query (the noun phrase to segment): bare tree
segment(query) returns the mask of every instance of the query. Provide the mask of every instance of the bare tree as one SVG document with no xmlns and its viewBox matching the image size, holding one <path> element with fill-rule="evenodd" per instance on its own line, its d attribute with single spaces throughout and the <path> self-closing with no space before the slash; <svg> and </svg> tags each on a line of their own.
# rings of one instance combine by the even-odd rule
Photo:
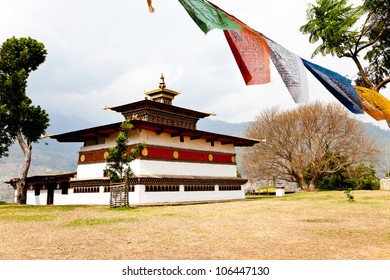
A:
<svg viewBox="0 0 390 280">
<path fill-rule="evenodd" d="M 314 190 L 317 180 L 322 176 L 336 172 L 341 168 L 348 165 L 364 162 L 375 162 L 379 153 L 375 140 L 365 133 L 364 126 L 357 121 L 349 117 L 349 112 L 340 105 L 336 104 L 322 104 L 318 102 L 301 106 L 293 110 L 283 111 L 276 107 L 263 111 L 247 129 L 246 134 L 248 138 L 264 139 L 261 143 L 245 150 L 243 154 L 243 165 L 246 176 L 252 179 L 278 179 L 297 183 L 302 189 L 307 191 Z M 311 176 L 306 176 L 309 170 Z"/>
</svg>

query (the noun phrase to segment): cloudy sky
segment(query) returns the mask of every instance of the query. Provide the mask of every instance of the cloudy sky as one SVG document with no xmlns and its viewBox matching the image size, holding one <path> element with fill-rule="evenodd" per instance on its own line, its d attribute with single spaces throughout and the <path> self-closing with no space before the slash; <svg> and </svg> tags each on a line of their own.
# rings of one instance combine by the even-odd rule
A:
<svg viewBox="0 0 390 280">
<path fill-rule="evenodd" d="M 277 105 L 283 108 L 292 108 L 296 106 L 276 71 L 271 74 L 272 82 L 266 85 L 246 86 L 221 30 L 214 30 L 205 35 L 195 24 L 177 0 L 154 0 L 155 14 L 150 14 L 145 0 L 117 0 L 113 1 L 91 0 L 0 0 L 0 43 L 11 37 L 31 37 L 45 44 L 48 54 L 46 61 L 30 77 L 28 83 L 28 94 L 35 104 L 39 104 L 51 115 L 66 121 L 73 120 L 73 127 L 83 124 L 100 125 L 123 120 L 121 116 L 114 112 L 101 110 L 107 105 L 112 106 L 144 99 L 144 92 L 157 88 L 161 72 L 165 74 L 167 87 L 182 92 L 174 101 L 174 105 L 205 112 L 214 112 L 218 115 L 211 119 L 235 122 L 250 121 L 265 108 Z M 276 0 L 270 1 L 248 0 L 210 0 L 215 4 L 293 52 L 306 59 L 310 59 L 315 46 L 308 43 L 308 36 L 301 34 L 298 28 L 306 22 L 306 11 L 311 0 Z M 325 67 L 351 77 L 356 73 L 354 64 L 347 59 L 317 56 L 311 61 Z M 335 101 L 334 97 L 308 72 L 311 100 Z M 369 115 L 357 116 L 360 120 L 372 122 L 382 127 L 387 127 L 386 122 L 375 122 Z M 49 128 L 47 132 L 64 132 L 58 126 Z"/>
</svg>

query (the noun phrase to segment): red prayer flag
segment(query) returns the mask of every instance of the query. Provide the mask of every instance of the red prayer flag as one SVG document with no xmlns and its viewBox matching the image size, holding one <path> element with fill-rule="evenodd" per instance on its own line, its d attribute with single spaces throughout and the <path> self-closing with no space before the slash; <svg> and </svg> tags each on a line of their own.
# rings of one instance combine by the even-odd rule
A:
<svg viewBox="0 0 390 280">
<path fill-rule="evenodd" d="M 231 15 L 212 3 L 208 2 L 211 4 L 217 9 L 224 13 L 233 21 L 242 27 L 240 30 L 233 30 L 225 29 L 224 32 L 226 38 L 238 66 L 246 84 L 246 85 L 263 84 L 270 82 L 270 49 L 264 37 L 247 25 L 232 15 Z"/>
<path fill-rule="evenodd" d="M 224 30 L 225 36 L 238 66 L 246 84 L 247 85 L 270 83 L 270 51 L 268 45 L 263 37 L 252 29 L 243 26 L 242 30 Z"/>
</svg>

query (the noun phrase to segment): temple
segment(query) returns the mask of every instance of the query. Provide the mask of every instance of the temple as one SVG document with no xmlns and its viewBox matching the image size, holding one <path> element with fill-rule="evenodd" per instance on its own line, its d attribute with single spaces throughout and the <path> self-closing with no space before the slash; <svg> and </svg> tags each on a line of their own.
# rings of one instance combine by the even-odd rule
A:
<svg viewBox="0 0 390 280">
<path fill-rule="evenodd" d="M 244 199 L 244 191 L 243 186 L 248 180 L 237 177 L 236 154 L 235 147 L 252 146 L 259 141 L 197 130 L 197 123 L 200 119 L 210 116 L 210 114 L 179 107 L 172 105 L 174 98 L 180 93 L 166 88 L 165 80 L 162 74 L 158 89 L 147 92 L 144 100 L 123 105 L 105 108 L 122 114 L 125 119 L 131 120 L 133 126 L 128 139 L 128 149 L 130 150 L 141 143 L 146 143 L 146 147 L 140 152 L 139 157 L 135 160 L 130 165 L 137 177 L 132 178 L 128 194 L 129 204 L 136 205 L 214 201 Z M 40 179 L 48 177 L 39 176 L 33 180 L 27 180 L 27 204 L 41 205 L 52 204 L 62 205 L 71 204 L 83 204 L 106 205 L 110 204 L 110 194 L 112 186 L 106 173 L 106 157 L 110 148 L 114 146 L 121 124 L 120 122 L 49 136 L 60 142 L 79 142 L 84 144 L 79 151 L 77 172 L 51 176 L 51 181 L 46 183 Z"/>
</svg>

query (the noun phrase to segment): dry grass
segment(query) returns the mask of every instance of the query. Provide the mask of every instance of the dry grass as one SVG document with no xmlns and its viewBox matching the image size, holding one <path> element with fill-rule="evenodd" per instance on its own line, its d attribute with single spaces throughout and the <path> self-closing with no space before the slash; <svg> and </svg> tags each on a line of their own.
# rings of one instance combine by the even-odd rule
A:
<svg viewBox="0 0 390 280">
<path fill-rule="evenodd" d="M 6 260 L 25 259 L 144 259 L 267 259 L 271 260 L 294 259 L 308 260 L 329 259 L 390 259 L 390 192 L 380 191 L 354 191 L 355 203 L 348 202 L 343 192 L 298 193 L 281 198 L 273 197 L 260 197 L 244 201 L 197 205 L 150 207 L 143 207 L 123 210 L 97 206 L 32 206 L 0 205 L 0 259 Z"/>
</svg>

